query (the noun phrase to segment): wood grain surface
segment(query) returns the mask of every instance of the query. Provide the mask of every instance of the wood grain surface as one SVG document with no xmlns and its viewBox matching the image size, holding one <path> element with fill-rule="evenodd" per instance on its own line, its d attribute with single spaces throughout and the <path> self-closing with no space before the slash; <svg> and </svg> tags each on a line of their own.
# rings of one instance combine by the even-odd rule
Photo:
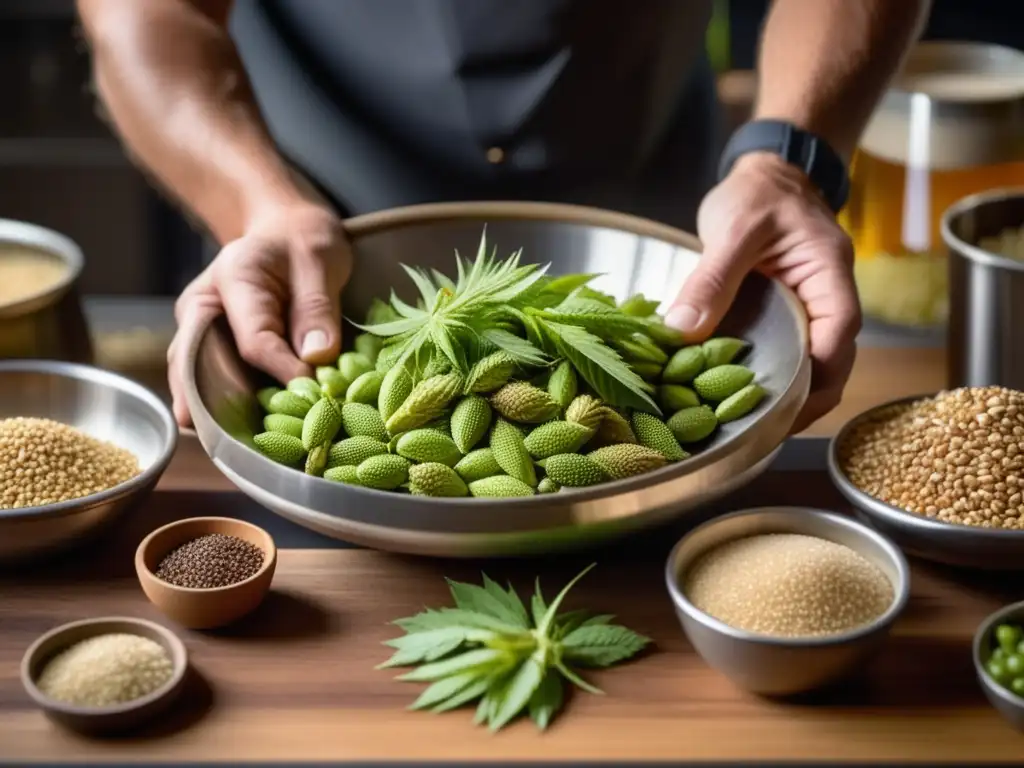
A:
<svg viewBox="0 0 1024 768">
<path fill-rule="evenodd" d="M 0 578 L 0 759 L 13 761 L 314 760 L 377 759 L 810 759 L 955 761 L 1020 760 L 1024 742 L 987 704 L 974 677 L 969 645 L 973 631 L 986 614 L 1022 596 L 1024 577 L 974 575 L 913 563 L 912 600 L 888 643 L 858 678 L 828 693 L 789 702 L 765 701 L 740 691 L 695 656 L 677 624 L 663 585 L 663 559 L 683 528 L 659 531 L 585 556 L 542 560 L 459 562 L 406 558 L 357 549 L 282 549 L 273 593 L 259 611 L 230 630 L 194 632 L 178 628 L 147 603 L 134 575 L 131 554 L 146 532 L 174 518 L 206 514 L 246 515 L 251 508 L 239 494 L 211 492 L 229 488 L 189 436 L 157 491 L 126 523 L 79 557 Z M 526 721 L 494 736 L 471 724 L 471 711 L 438 716 L 404 711 L 420 687 L 392 680 L 395 673 L 372 668 L 388 655 L 380 642 L 395 634 L 389 621 L 447 601 L 443 577 L 477 580 L 481 570 L 526 590 L 538 574 L 550 593 L 591 560 L 599 565 L 573 593 L 568 605 L 616 613 L 624 623 L 654 638 L 657 647 L 633 663 L 591 675 L 607 695 L 576 694 L 550 732 L 541 735 Z M 41 632 L 69 620 L 113 614 L 148 617 L 176 629 L 190 650 L 194 672 L 186 696 L 167 720 L 129 738 L 87 739 L 57 728 L 33 707 L 19 684 L 18 665 L 26 648 Z M 896 360 L 915 360 L 915 351 L 889 350 L 889 355 L 862 356 L 845 411 L 849 415 L 876 401 L 941 387 L 942 371 L 934 352 L 919 354 L 920 367 L 897 369 Z M 822 472 L 771 472 L 729 500 L 731 507 L 795 503 L 839 510 L 847 508 Z"/>
</svg>

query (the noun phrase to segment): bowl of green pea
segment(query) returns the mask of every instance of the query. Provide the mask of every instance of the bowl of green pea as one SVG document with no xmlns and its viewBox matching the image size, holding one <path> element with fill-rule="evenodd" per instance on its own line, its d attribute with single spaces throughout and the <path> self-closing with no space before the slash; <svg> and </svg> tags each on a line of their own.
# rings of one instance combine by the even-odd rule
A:
<svg viewBox="0 0 1024 768">
<path fill-rule="evenodd" d="M 973 640 L 973 659 L 977 675 L 982 688 L 990 703 L 1018 730 L 1024 731 L 1024 602 L 1018 602 L 1007 606 L 993 613 L 982 622 Z"/>
</svg>

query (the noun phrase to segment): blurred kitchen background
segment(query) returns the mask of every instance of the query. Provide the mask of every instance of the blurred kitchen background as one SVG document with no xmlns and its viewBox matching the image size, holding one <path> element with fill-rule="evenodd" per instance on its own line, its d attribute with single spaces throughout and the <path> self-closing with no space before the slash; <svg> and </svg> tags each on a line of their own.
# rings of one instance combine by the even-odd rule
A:
<svg viewBox="0 0 1024 768">
<path fill-rule="evenodd" d="M 171 300 L 201 267 L 205 242 L 172 207 L 168 206 L 131 164 L 97 113 L 89 88 L 89 62 L 77 29 L 72 0 L 0 0 L 0 57 L 2 61 L 0 127 L 0 217 L 32 222 L 60 231 L 79 243 L 87 259 L 80 283 L 99 364 L 124 370 L 163 390 L 162 373 L 153 368 L 163 357 L 172 326 Z M 758 31 L 769 1 L 720 0 L 707 45 L 721 77 L 720 89 L 733 124 L 745 118 L 753 93 L 752 74 Z M 1024 50 L 1024 2 L 1003 0 L 936 0 L 926 39 L 982 41 Z M 917 328 L 911 334 L 934 334 L 934 330 Z"/>
</svg>

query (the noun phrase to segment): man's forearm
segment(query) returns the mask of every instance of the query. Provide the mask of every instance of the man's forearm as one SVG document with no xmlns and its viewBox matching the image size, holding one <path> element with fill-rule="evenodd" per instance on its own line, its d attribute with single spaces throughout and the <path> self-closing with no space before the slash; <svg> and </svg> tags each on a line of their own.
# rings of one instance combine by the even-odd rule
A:
<svg viewBox="0 0 1024 768">
<path fill-rule="evenodd" d="M 231 0 L 77 0 L 84 29 L 93 51 L 96 82 L 102 102 L 131 153 L 223 243 L 241 236 L 260 210 L 301 197 L 284 162 L 280 159 L 260 117 L 241 62 L 225 27 Z"/>
<path fill-rule="evenodd" d="M 820 135 L 849 162 L 872 112 L 905 55 L 922 30 L 931 3 L 927 0 L 774 0 L 763 31 L 759 60 L 758 95 L 755 111 L 756 118 L 786 120 Z"/>
</svg>

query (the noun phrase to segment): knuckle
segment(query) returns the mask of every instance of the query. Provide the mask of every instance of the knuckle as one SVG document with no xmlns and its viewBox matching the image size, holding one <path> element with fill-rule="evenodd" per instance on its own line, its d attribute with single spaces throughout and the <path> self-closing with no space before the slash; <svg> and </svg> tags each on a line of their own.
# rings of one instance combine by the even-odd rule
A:
<svg viewBox="0 0 1024 768">
<path fill-rule="evenodd" d="M 295 304 L 295 310 L 298 314 L 307 315 L 320 315 L 331 314 L 333 311 L 333 303 L 329 297 L 324 293 L 319 293 L 309 292 L 296 297 Z"/>
</svg>

